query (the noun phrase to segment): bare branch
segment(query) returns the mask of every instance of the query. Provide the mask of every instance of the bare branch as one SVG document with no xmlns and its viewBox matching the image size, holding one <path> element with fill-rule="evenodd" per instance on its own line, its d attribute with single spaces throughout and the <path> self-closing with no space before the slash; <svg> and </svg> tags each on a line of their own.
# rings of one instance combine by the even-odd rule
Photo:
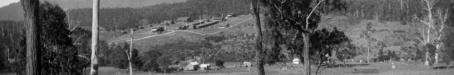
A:
<svg viewBox="0 0 454 75">
<path fill-rule="evenodd" d="M 309 26 L 309 20 L 313 13 L 324 0 L 322 0 L 318 2 L 316 6 L 315 4 L 315 6 L 311 11 L 306 18 L 306 30 L 310 29 L 308 28 Z"/>
</svg>

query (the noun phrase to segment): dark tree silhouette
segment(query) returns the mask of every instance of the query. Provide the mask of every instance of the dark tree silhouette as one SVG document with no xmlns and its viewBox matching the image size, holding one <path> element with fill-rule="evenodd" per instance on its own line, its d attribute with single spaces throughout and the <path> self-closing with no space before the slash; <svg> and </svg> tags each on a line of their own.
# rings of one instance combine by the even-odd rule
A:
<svg viewBox="0 0 454 75">
<path fill-rule="evenodd" d="M 40 55 L 38 60 L 43 60 L 39 62 L 40 67 L 39 68 L 39 74 L 53 75 L 68 74 L 82 74 L 82 69 L 88 64 L 78 56 L 78 52 L 74 46 L 73 41 L 69 36 L 72 33 L 67 29 L 68 27 L 66 19 L 66 15 L 64 11 L 59 6 L 51 4 L 47 2 L 43 2 L 45 3 L 40 4 L 39 16 L 39 28 L 41 29 L 39 32 L 39 38 L 40 42 L 38 46 L 39 46 Z"/>
</svg>

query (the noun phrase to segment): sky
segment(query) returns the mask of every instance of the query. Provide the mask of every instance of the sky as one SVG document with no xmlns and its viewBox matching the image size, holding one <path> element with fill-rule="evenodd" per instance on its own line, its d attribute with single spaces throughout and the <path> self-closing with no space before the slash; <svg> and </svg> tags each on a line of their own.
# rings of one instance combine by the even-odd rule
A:
<svg viewBox="0 0 454 75">
<path fill-rule="evenodd" d="M 9 5 L 10 3 L 19 2 L 19 0 L 0 0 L 0 7 L 3 7 Z"/>
</svg>

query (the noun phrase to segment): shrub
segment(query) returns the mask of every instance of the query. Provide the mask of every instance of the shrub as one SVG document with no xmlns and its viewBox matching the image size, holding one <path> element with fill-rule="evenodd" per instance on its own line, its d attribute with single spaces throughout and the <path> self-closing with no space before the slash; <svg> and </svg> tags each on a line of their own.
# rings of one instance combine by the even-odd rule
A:
<svg viewBox="0 0 454 75">
<path fill-rule="evenodd" d="M 224 68 L 225 67 L 224 64 L 225 62 L 221 60 L 216 60 L 215 62 L 215 66 L 219 67 L 220 68 Z"/>
<path fill-rule="evenodd" d="M 156 61 L 156 59 L 162 55 L 160 52 L 152 50 L 148 51 L 142 54 L 141 55 L 138 59 L 140 60 L 135 62 L 138 63 L 143 63 L 141 64 L 134 64 L 137 66 L 142 66 L 140 67 L 136 67 L 136 69 L 143 71 L 153 71 L 158 72 L 159 70 L 159 65 Z"/>
<path fill-rule="evenodd" d="M 158 57 L 156 61 L 159 65 L 160 71 L 164 73 L 168 73 L 169 72 L 168 69 L 169 69 L 168 66 L 172 65 L 171 61 L 172 62 L 171 58 L 173 57 L 170 55 L 162 55 L 164 56 L 160 56 L 159 59 Z"/>
</svg>

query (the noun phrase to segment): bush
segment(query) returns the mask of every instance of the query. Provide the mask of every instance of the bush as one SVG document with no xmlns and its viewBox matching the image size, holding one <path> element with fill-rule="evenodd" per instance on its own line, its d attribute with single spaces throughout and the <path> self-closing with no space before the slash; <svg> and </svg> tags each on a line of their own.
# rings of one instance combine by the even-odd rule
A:
<svg viewBox="0 0 454 75">
<path fill-rule="evenodd" d="M 142 54 L 141 55 L 138 59 L 140 60 L 135 62 L 138 63 L 143 63 L 141 64 L 134 64 L 137 66 L 142 66 L 140 67 L 136 67 L 136 69 L 143 71 L 153 71 L 158 72 L 159 70 L 159 65 L 156 61 L 156 59 L 162 55 L 160 52 L 151 50 L 149 51 L 148 51 Z"/>
<path fill-rule="evenodd" d="M 125 69 L 129 66 L 128 59 L 126 53 L 126 49 L 127 51 L 129 49 L 129 45 L 125 43 L 118 45 L 108 48 L 110 49 L 105 49 L 104 47 L 104 49 L 100 51 L 99 58 L 100 66 L 113 66 L 118 68 Z"/>
<path fill-rule="evenodd" d="M 157 58 L 156 62 L 159 64 L 160 72 L 166 73 L 171 72 L 167 70 L 170 69 L 167 67 L 173 64 L 171 62 L 173 61 L 171 60 L 172 56 L 170 55 L 162 55 L 164 56 L 159 56 L 161 57 Z"/>
<path fill-rule="evenodd" d="M 216 60 L 215 62 L 215 66 L 219 67 L 220 68 L 224 68 L 225 67 L 224 64 L 225 62 L 221 60 Z"/>
<path fill-rule="evenodd" d="M 145 71 L 152 71 L 157 72 L 161 69 L 159 69 L 159 64 L 157 63 L 153 60 L 148 60 L 144 62 L 143 61 L 143 66 L 138 70 Z"/>
</svg>

